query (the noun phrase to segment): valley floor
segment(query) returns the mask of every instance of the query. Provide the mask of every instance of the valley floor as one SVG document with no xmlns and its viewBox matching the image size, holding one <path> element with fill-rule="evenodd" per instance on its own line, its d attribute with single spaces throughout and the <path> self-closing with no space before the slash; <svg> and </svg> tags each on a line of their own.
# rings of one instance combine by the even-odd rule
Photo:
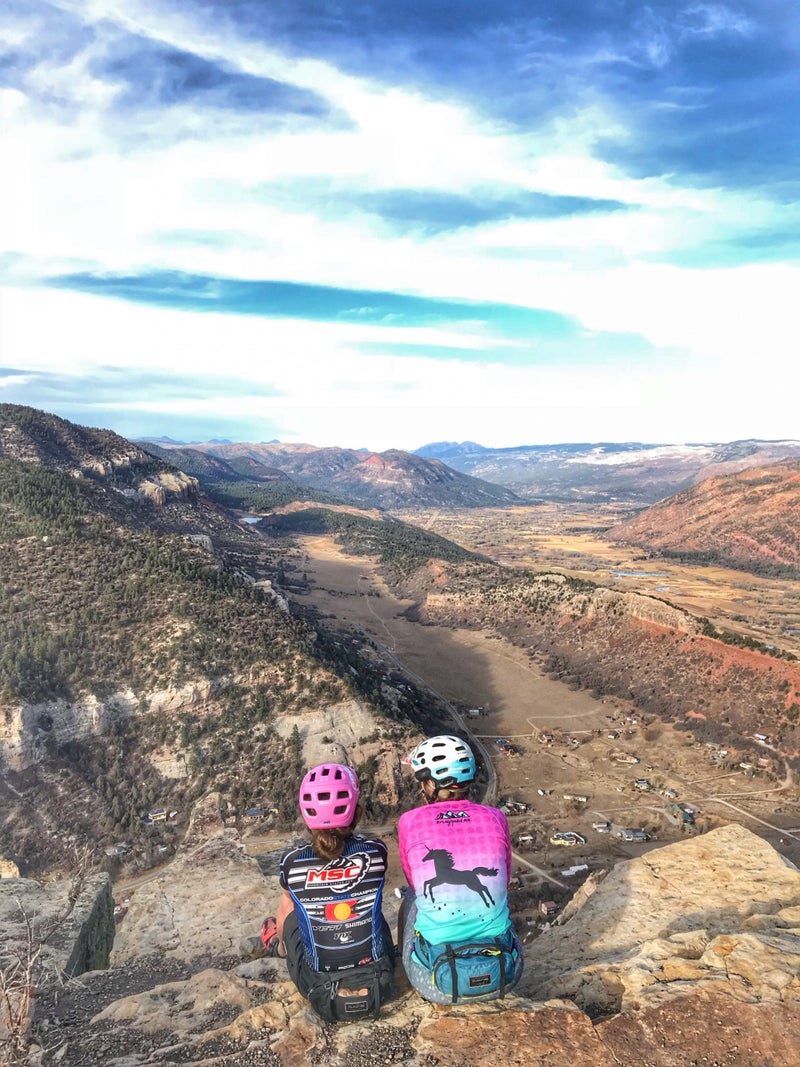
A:
<svg viewBox="0 0 800 1067">
<path fill-rule="evenodd" d="M 800 655 L 800 582 L 781 578 L 764 577 L 719 566 L 704 566 L 671 559 L 647 559 L 644 552 L 635 546 L 605 540 L 601 532 L 619 522 L 627 514 L 606 504 L 592 509 L 582 506 L 550 504 L 506 509 L 417 509 L 397 516 L 508 566 L 551 570 L 600 583 L 612 588 L 656 596 L 726 629 Z"/>
<path fill-rule="evenodd" d="M 592 869 L 611 866 L 616 859 L 634 856 L 682 835 L 679 819 L 671 809 L 675 798 L 662 796 L 660 789 L 674 789 L 679 800 L 699 808 L 698 829 L 707 829 L 731 821 L 740 822 L 764 837 L 796 864 L 800 865 L 800 795 L 778 760 L 772 776 L 760 771 L 727 773 L 715 764 L 713 751 L 672 726 L 655 721 L 643 722 L 635 707 L 617 698 L 599 698 L 549 678 L 529 652 L 485 630 L 420 625 L 405 615 L 414 602 L 395 598 L 370 558 L 347 556 L 327 536 L 302 537 L 296 565 L 308 576 L 309 592 L 295 595 L 299 602 L 313 605 L 333 629 L 361 629 L 375 641 L 377 656 L 396 658 L 408 670 L 462 713 L 480 706 L 483 716 L 465 721 L 491 754 L 498 777 L 498 797 L 512 797 L 529 805 L 528 813 L 509 817 L 513 835 L 533 832 L 536 846 L 516 853 L 523 884 L 540 884 L 543 873 L 550 883 L 568 884 L 560 871 L 585 862 Z M 588 843 L 571 848 L 557 848 L 548 841 L 553 831 L 571 829 L 583 834 Z M 628 828 L 647 830 L 652 839 L 642 844 L 625 843 L 614 834 Z M 508 758 L 495 743 L 500 736 L 520 746 L 523 754 Z M 636 756 L 641 762 L 628 765 L 612 759 L 619 750 Z M 633 785 L 636 778 L 648 778 L 654 788 L 644 792 Z M 593 823 L 609 821 L 612 833 L 601 834 L 591 828 Z M 585 805 L 568 796 L 587 796 Z M 543 733 L 555 735 L 551 743 L 542 740 Z"/>
</svg>

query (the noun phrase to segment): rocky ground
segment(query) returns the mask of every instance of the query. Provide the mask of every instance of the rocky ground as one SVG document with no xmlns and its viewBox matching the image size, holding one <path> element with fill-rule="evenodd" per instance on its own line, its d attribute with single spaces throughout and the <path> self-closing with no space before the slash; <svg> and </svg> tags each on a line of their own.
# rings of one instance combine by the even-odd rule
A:
<svg viewBox="0 0 800 1067">
<path fill-rule="evenodd" d="M 172 865 L 134 894 L 107 971 L 93 971 L 38 993 L 31 1067 L 142 1067 L 147 1064 L 205 1067 L 294 1067 L 303 1064 L 356 1067 L 401 1063 L 422 1067 L 479 1067 L 495 1063 L 546 1067 L 800 1067 L 800 1048 L 786 1038 L 800 1027 L 800 873 L 760 839 L 739 826 L 726 827 L 621 864 L 584 894 L 561 926 L 549 928 L 527 947 L 526 970 L 519 988 L 500 1002 L 447 1009 L 425 1003 L 398 973 L 395 996 L 375 1021 L 343 1027 L 323 1025 L 296 991 L 280 959 L 243 960 L 238 933 L 254 934 L 279 893 L 275 874 L 264 875 L 218 818 L 213 797 L 198 808 L 184 851 Z M 386 909 L 389 919 L 396 902 L 392 895 Z M 243 894 L 230 895 L 239 879 Z"/>
</svg>

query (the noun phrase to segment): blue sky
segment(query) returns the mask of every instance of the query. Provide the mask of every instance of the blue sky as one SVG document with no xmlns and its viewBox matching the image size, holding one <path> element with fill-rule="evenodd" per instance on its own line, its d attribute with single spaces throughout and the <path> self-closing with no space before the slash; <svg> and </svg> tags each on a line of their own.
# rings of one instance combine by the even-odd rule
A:
<svg viewBox="0 0 800 1067">
<path fill-rule="evenodd" d="M 578 440 L 684 441 L 800 437 L 796 386 L 800 377 L 800 9 L 794 0 L 688 3 L 677 0 L 512 0 L 441 2 L 347 0 L 6 0 L 0 78 L 4 157 L 0 181 L 0 401 L 33 404 L 80 422 L 138 435 L 295 441 L 381 449 L 468 438 L 493 446 Z"/>
</svg>

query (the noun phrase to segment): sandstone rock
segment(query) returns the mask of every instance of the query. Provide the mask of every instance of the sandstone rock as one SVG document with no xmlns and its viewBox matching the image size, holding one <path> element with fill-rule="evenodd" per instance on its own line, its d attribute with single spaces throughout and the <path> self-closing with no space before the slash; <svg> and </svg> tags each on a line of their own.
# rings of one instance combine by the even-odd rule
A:
<svg viewBox="0 0 800 1067">
<path fill-rule="evenodd" d="M 645 857 L 617 865 L 569 923 L 544 932 L 527 950 L 526 970 L 519 990 L 539 999 L 570 997 L 591 1013 L 612 1013 L 634 1006 L 653 1005 L 684 994 L 686 983 L 720 989 L 744 1001 L 774 1000 L 796 989 L 800 972 L 800 924 L 796 910 L 800 899 L 800 873 L 760 838 L 740 826 L 730 825 L 696 838 L 649 852 Z"/>
<path fill-rule="evenodd" d="M 296 726 L 303 743 L 303 758 L 308 766 L 331 760 L 357 765 L 376 755 L 378 763 L 374 786 L 375 793 L 385 804 L 396 804 L 398 800 L 398 783 L 396 773 L 399 753 L 389 741 L 363 742 L 361 739 L 375 735 L 376 721 L 373 715 L 354 700 L 323 708 L 314 708 L 313 715 L 284 715 L 274 721 L 274 727 L 281 736 L 288 739 Z M 387 749 L 392 752 L 386 759 Z M 322 739 L 335 737 L 335 741 Z"/>
<path fill-rule="evenodd" d="M 0 1064 L 5 1062 L 4 1050 L 29 1033 L 36 993 L 40 988 L 58 983 L 97 967 L 106 967 L 114 935 L 113 902 L 108 875 L 88 876 L 81 884 L 63 881 L 45 885 L 29 879 L 5 878 L 0 881 L 0 987 Z"/>
<path fill-rule="evenodd" d="M 20 875 L 19 869 L 16 863 L 0 855 L 0 879 L 7 879 L 11 878 L 18 879 Z"/>
<path fill-rule="evenodd" d="M 601 1023 L 597 1028 L 598 1036 L 613 1053 L 617 1067 L 715 1067 L 800 1067 L 800 1045 L 790 1037 L 800 1032 L 800 1003 L 759 1005 L 733 1002 L 727 995 L 712 995 L 701 991 L 674 1000 L 660 1007 L 627 1013 Z M 580 1062 L 573 1067 L 584 1067 Z"/>
<path fill-rule="evenodd" d="M 274 914 L 280 894 L 277 878 L 264 878 L 256 861 L 247 855 L 235 831 L 223 827 L 218 794 L 213 794 L 195 806 L 183 845 L 172 863 L 151 881 L 137 888 L 132 896 L 128 912 L 118 932 L 112 959 L 115 964 L 141 955 L 162 954 L 188 960 L 203 956 L 237 953 L 240 940 L 258 933 L 264 914 Z"/>
<path fill-rule="evenodd" d="M 5 765 L 14 771 L 22 771 L 46 758 L 50 744 L 61 745 L 105 732 L 111 724 L 139 713 L 141 697 L 131 690 L 117 692 L 102 700 L 91 694 L 86 694 L 71 702 L 57 700 L 9 707 L 0 719 L 0 766 Z M 174 714 L 189 710 L 201 710 L 212 702 L 216 693 L 230 683 L 227 678 L 212 680 L 204 679 L 142 695 L 149 713 Z M 183 777 L 187 771 L 176 759 L 177 754 L 166 750 L 159 755 L 170 777 Z"/>
<path fill-rule="evenodd" d="M 59 700 L 8 707 L 0 718 L 0 763 L 20 772 L 45 758 L 50 742 L 60 745 L 104 731 L 107 726 L 134 713 L 138 703 L 132 691 L 123 691 L 102 700 L 88 693 L 74 702 Z"/>
<path fill-rule="evenodd" d="M 262 959 L 238 964 L 233 972 L 207 967 L 187 979 L 163 981 L 146 991 L 123 996 L 76 1028 L 62 1067 L 135 1067 L 154 1062 L 205 1067 L 304 1067 L 309 1062 L 344 1067 L 402 1062 L 411 1067 L 495 1067 L 758 1067 L 800 1067 L 800 1048 L 791 1036 L 800 1031 L 800 874 L 760 838 L 733 825 L 617 866 L 563 927 L 553 927 L 528 946 L 526 972 L 521 985 L 502 1001 L 448 1008 L 423 1002 L 398 970 L 395 998 L 383 1007 L 378 1018 L 336 1028 L 324 1025 L 289 981 L 284 960 Z M 138 926 L 125 930 L 128 954 L 147 953 L 157 944 L 143 923 L 155 915 L 159 937 L 165 929 L 157 903 L 158 893 L 169 902 L 174 926 L 179 915 L 220 932 L 228 909 L 240 917 L 242 904 L 231 896 L 235 885 L 250 878 L 250 862 L 222 825 L 217 797 L 211 796 L 194 811 L 185 848 L 144 902 Z M 228 948 L 206 931 L 190 945 L 172 945 L 167 951 L 183 958 Z M 265 896 L 265 880 L 258 874 L 256 896 Z"/>
<path fill-rule="evenodd" d="M 114 935 L 113 902 L 109 877 L 105 874 L 89 875 L 79 888 L 67 880 L 43 884 L 32 879 L 10 878 L 0 880 L 0 948 L 7 950 L 24 942 L 26 937 L 25 915 L 30 919 L 36 940 L 42 939 L 42 963 L 51 975 L 75 976 L 90 970 L 107 966 Z M 71 901 L 77 887 L 77 896 Z"/>
<path fill-rule="evenodd" d="M 517 1010 L 500 1007 L 490 1011 L 490 1004 L 482 1009 L 477 1006 L 464 1010 L 453 1009 L 439 1019 L 420 1025 L 418 1051 L 434 1057 L 440 1067 L 460 1067 L 465 1064 L 496 1063 L 517 1067 L 573 1067 L 584 1064 L 596 1067 L 619 1067 L 619 1062 L 596 1033 L 589 1018 L 581 1012 L 560 1007 L 538 1006 L 532 1010 Z"/>
<path fill-rule="evenodd" d="M 156 1033 L 166 1030 L 178 1035 L 192 1034 L 201 1036 L 218 1028 L 220 1021 L 231 1014 L 237 1016 L 250 1008 L 252 983 L 243 978 L 215 969 L 206 969 L 191 977 L 188 981 L 162 984 L 143 993 L 121 998 L 92 1018 L 92 1024 L 107 1023 L 120 1023 L 146 1033 Z"/>
</svg>

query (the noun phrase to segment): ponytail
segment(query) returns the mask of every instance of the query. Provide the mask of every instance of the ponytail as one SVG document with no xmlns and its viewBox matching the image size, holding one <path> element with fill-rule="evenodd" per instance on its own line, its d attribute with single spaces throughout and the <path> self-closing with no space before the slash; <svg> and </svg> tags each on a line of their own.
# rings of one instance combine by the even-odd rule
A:
<svg viewBox="0 0 800 1067">
<path fill-rule="evenodd" d="M 336 827 L 316 829 L 312 831 L 312 848 L 315 854 L 322 859 L 328 861 L 336 860 L 343 855 L 346 844 L 358 823 L 362 814 L 362 807 L 359 802 L 352 821 L 349 827 Z"/>
</svg>

